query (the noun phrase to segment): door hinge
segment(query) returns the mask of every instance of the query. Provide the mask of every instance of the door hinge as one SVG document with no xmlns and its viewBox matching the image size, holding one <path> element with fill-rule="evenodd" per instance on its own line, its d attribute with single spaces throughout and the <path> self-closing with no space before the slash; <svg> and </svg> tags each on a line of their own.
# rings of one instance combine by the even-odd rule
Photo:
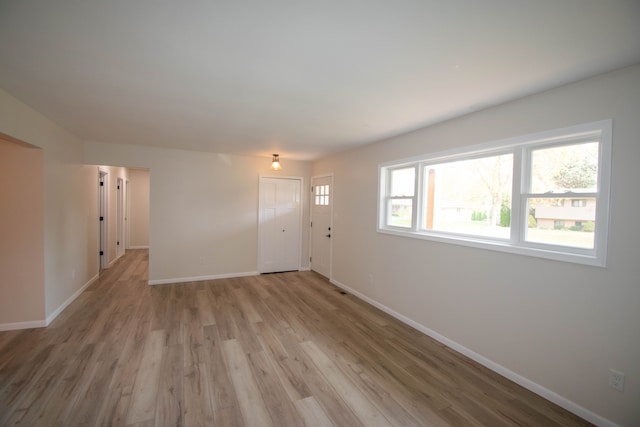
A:
<svg viewBox="0 0 640 427">
<path fill-rule="evenodd" d="M 313 225 L 312 221 L 310 224 L 310 227 L 314 226 Z"/>
<path fill-rule="evenodd" d="M 117 241 L 117 245 L 121 244 L 119 243 L 121 242 Z"/>
<path fill-rule="evenodd" d="M 99 255 L 102 256 L 104 255 L 104 252 L 102 251 L 100 251 Z"/>
<path fill-rule="evenodd" d="M 103 215 L 102 217 L 101 215 L 99 218 L 99 221 L 103 221 L 104 219 Z"/>
<path fill-rule="evenodd" d="M 120 186 L 118 184 L 117 189 L 118 190 L 120 190 Z"/>
<path fill-rule="evenodd" d="M 309 261 L 312 262 L 312 257 L 310 257 Z"/>
</svg>

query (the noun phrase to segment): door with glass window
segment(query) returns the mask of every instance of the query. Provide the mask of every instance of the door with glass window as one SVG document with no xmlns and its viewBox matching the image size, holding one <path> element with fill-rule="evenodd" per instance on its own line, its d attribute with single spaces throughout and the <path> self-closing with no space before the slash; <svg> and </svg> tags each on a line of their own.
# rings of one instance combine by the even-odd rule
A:
<svg viewBox="0 0 640 427">
<path fill-rule="evenodd" d="M 312 178 L 311 211 L 311 254 L 310 258 L 311 269 L 328 278 L 331 278 L 331 246 L 332 232 L 333 176 L 321 176 Z"/>
</svg>

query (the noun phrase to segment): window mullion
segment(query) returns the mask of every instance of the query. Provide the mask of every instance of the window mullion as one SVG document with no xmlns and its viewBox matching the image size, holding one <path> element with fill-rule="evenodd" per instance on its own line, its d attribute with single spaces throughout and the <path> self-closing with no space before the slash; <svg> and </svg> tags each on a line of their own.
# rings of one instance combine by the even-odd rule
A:
<svg viewBox="0 0 640 427">
<path fill-rule="evenodd" d="M 383 211 L 384 218 L 383 222 L 384 226 L 389 226 L 389 219 L 391 216 L 391 173 L 389 170 L 385 170 L 384 173 L 385 174 L 384 179 L 384 205 L 379 207 Z"/>
<path fill-rule="evenodd" d="M 523 200 L 526 201 L 522 196 L 523 187 L 526 176 L 527 167 L 523 164 L 526 160 L 527 156 L 523 154 L 524 149 L 515 149 L 513 152 L 513 163 L 511 197 L 511 208 L 510 241 L 515 244 L 523 240 L 526 225 L 527 227 L 527 215 L 523 212 L 527 209 L 523 204 Z"/>
<path fill-rule="evenodd" d="M 386 197 L 384 209 L 385 219 L 384 221 L 385 225 L 389 225 L 389 220 L 391 216 L 391 202 L 392 198 L 391 193 L 391 180 L 392 174 L 389 170 L 386 175 L 386 186 L 385 193 Z"/>
<path fill-rule="evenodd" d="M 416 164 L 414 192 L 413 198 L 412 227 L 412 231 L 417 231 L 421 226 L 421 220 L 419 217 L 419 213 L 422 212 L 422 201 L 423 197 L 421 196 L 422 188 L 422 169 L 419 164 Z"/>
</svg>

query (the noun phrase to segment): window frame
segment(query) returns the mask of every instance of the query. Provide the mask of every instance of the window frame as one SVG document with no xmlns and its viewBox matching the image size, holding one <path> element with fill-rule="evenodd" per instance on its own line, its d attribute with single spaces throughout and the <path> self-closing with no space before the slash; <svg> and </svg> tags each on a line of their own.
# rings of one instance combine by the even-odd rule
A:
<svg viewBox="0 0 640 427">
<path fill-rule="evenodd" d="M 578 125 L 435 153 L 378 164 L 378 196 L 377 229 L 379 233 L 436 241 L 568 262 L 602 267 L 606 266 L 609 219 L 612 131 L 612 120 L 608 119 Z M 506 239 L 424 229 L 421 217 L 425 202 L 424 174 L 427 166 L 456 161 L 501 155 L 513 153 L 513 164 L 511 194 L 511 216 L 510 237 Z M 598 141 L 597 189 L 594 193 L 571 192 L 555 195 L 596 199 L 594 242 L 593 248 L 584 248 L 536 242 L 526 240 L 528 221 L 527 201 L 541 195 L 529 192 L 531 185 L 532 151 L 541 148 Z M 391 226 L 387 224 L 388 207 L 391 200 L 389 195 L 391 171 L 415 166 L 415 183 L 413 201 L 412 222 L 410 227 Z M 552 197 L 546 193 L 542 197 Z"/>
<path fill-rule="evenodd" d="M 390 205 L 393 200 L 406 200 L 410 199 L 412 202 L 412 211 L 411 213 L 412 223 L 410 227 L 387 225 L 390 229 L 402 231 L 408 231 L 406 230 L 416 231 L 415 225 L 417 221 L 414 221 L 418 212 L 418 185 L 420 173 L 418 166 L 414 164 L 414 187 L 413 196 L 399 195 L 397 196 L 389 195 L 386 202 L 385 209 L 386 216 L 384 220 L 388 220 L 390 214 Z M 386 181 L 386 195 L 391 193 L 392 182 L 391 177 L 395 170 L 411 169 L 411 166 L 407 167 L 406 165 L 399 165 L 401 166 L 387 168 L 388 178 Z"/>
</svg>

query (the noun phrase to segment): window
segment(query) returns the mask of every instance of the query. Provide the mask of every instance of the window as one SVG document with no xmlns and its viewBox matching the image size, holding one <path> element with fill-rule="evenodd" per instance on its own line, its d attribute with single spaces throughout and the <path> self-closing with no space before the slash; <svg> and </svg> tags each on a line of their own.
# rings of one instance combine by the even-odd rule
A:
<svg viewBox="0 0 640 427">
<path fill-rule="evenodd" d="M 315 206 L 329 206 L 329 185 L 319 185 L 314 188 L 315 194 Z"/>
<path fill-rule="evenodd" d="M 513 163 L 513 154 L 501 154 L 469 159 L 423 165 L 422 182 L 423 198 L 420 229 L 501 238 L 509 238 L 510 221 L 500 221 L 501 209 L 510 209 L 510 197 Z M 496 228 L 495 224 L 502 225 Z"/>
<path fill-rule="evenodd" d="M 389 171 L 389 193 L 387 211 L 387 222 L 390 226 L 406 228 L 411 227 L 414 215 L 413 212 L 416 205 L 415 200 L 415 187 L 416 167 L 393 169 Z"/>
<path fill-rule="evenodd" d="M 379 232 L 467 245 L 579 263 L 604 266 L 605 262 L 608 219 L 611 136 L 612 122 L 607 120 L 471 147 L 466 149 L 386 163 L 379 166 L 380 190 L 378 224 Z"/>
</svg>

